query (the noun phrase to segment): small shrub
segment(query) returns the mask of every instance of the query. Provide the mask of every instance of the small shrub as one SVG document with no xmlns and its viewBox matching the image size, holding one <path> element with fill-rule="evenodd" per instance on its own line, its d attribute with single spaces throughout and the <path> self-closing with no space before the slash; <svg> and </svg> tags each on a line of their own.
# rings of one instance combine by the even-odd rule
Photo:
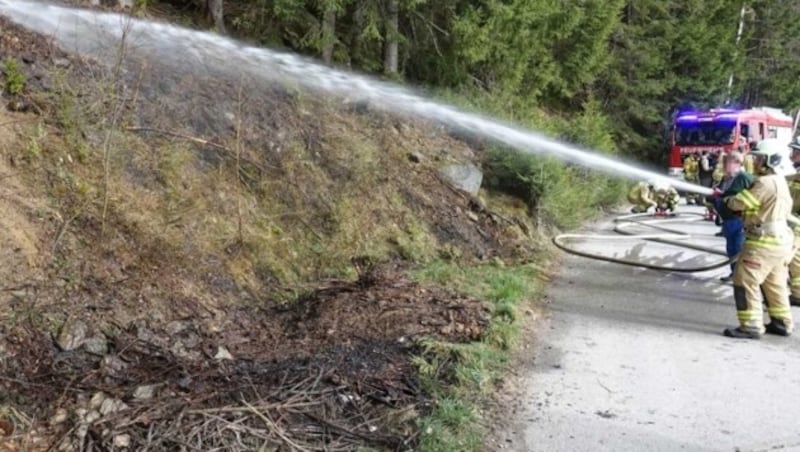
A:
<svg viewBox="0 0 800 452">
<path fill-rule="evenodd" d="M 19 64 L 16 59 L 9 57 L 4 60 L 3 65 L 3 71 L 5 78 L 5 90 L 12 95 L 20 94 L 23 90 L 26 82 L 26 78 Z"/>
</svg>

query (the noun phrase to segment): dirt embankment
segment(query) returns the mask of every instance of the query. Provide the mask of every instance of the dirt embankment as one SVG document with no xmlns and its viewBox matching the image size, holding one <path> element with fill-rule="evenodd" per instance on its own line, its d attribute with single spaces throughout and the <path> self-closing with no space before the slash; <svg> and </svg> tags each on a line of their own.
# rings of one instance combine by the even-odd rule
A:
<svg viewBox="0 0 800 452">
<path fill-rule="evenodd" d="M 481 202 L 447 186 L 437 175 L 437 165 L 474 158 L 472 149 L 429 126 L 402 122 L 368 111 L 305 99 L 282 88 L 253 89 L 246 103 L 235 99 L 243 87 L 211 78 L 152 70 L 145 77 L 132 66 L 123 78 L 110 80 L 107 68 L 58 51 L 46 38 L 26 32 L 0 17 L 0 61 L 16 60 L 27 82 L 22 93 L 4 93 L 0 119 L 0 444 L 7 448 L 77 450 L 213 448 L 252 450 L 265 445 L 290 449 L 350 450 L 361 445 L 398 450 L 413 448 L 418 434 L 416 419 L 430 408 L 430 399 L 418 381 L 412 360 L 422 336 L 457 342 L 480 339 L 491 313 L 483 303 L 409 281 L 403 270 L 411 261 L 439 257 L 469 259 L 524 256 L 530 251 L 519 223 L 488 211 Z"/>
</svg>

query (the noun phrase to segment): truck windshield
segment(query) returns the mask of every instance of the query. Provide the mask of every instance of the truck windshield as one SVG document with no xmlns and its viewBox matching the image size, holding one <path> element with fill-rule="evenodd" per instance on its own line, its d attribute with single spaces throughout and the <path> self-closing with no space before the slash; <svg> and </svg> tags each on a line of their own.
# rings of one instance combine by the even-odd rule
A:
<svg viewBox="0 0 800 452">
<path fill-rule="evenodd" d="M 675 133 L 675 144 L 681 146 L 712 145 L 725 145 L 733 143 L 735 136 L 734 132 L 736 124 L 728 122 L 722 123 L 717 122 L 697 123 L 677 123 Z"/>
</svg>

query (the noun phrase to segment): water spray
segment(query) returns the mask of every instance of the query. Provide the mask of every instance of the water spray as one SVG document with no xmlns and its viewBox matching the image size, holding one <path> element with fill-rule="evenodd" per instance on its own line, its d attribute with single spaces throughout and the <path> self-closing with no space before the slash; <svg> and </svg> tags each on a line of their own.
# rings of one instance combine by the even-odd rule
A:
<svg viewBox="0 0 800 452">
<path fill-rule="evenodd" d="M 240 71 L 263 80 L 296 83 L 310 90 L 357 100 L 389 112 L 425 118 L 490 139 L 529 154 L 550 156 L 614 176 L 635 180 L 646 180 L 673 186 L 682 191 L 711 196 L 711 189 L 666 176 L 623 161 L 560 142 L 538 133 L 490 118 L 462 111 L 452 106 L 431 100 L 406 88 L 362 75 L 333 69 L 298 55 L 250 46 L 214 33 L 195 31 L 163 23 L 142 20 L 119 14 L 64 7 L 23 0 L 0 0 L 0 14 L 33 31 L 54 36 L 64 50 L 108 60 L 123 38 L 132 51 L 155 57 L 160 61 L 185 67 L 212 67 L 218 70 Z"/>
</svg>

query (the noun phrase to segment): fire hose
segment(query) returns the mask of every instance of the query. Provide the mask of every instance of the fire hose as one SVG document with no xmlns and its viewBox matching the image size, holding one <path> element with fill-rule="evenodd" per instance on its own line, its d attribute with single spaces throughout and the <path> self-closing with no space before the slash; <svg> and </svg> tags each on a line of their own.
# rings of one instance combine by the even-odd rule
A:
<svg viewBox="0 0 800 452">
<path fill-rule="evenodd" d="M 692 213 L 679 213 L 663 219 L 655 218 L 649 214 L 639 214 L 625 215 L 614 219 L 616 235 L 570 234 L 561 234 L 554 237 L 552 241 L 556 247 L 570 254 L 597 260 L 661 271 L 691 273 L 709 271 L 729 265 L 736 260 L 736 256 L 728 258 L 726 253 L 715 248 L 686 242 L 693 235 L 663 226 L 664 223 L 687 222 L 686 217 L 696 217 L 687 221 L 695 221 L 702 220 L 703 215 Z M 581 239 L 585 240 L 590 239 L 608 241 L 630 241 L 632 238 L 660 243 L 726 257 L 722 260 L 708 265 L 696 267 L 672 267 L 612 257 L 580 250 L 565 244 L 571 240 Z M 630 225 L 654 229 L 661 232 L 645 234 L 637 234 L 629 230 Z"/>
<path fill-rule="evenodd" d="M 690 273 L 709 271 L 729 265 L 737 260 L 738 256 L 728 257 L 727 253 L 714 248 L 685 242 L 685 240 L 692 238 L 691 234 L 661 226 L 665 223 L 687 220 L 683 217 L 696 217 L 689 221 L 697 221 L 702 219 L 703 214 L 682 212 L 660 220 L 649 214 L 632 214 L 620 216 L 614 219 L 616 235 L 566 234 L 557 235 L 552 240 L 553 244 L 558 248 L 570 254 L 597 260 L 660 271 Z M 609 241 L 616 241 L 631 240 L 631 238 L 660 243 L 694 250 L 716 255 L 725 256 L 725 259 L 715 263 L 697 267 L 672 267 L 611 257 L 579 250 L 568 246 L 564 242 L 577 239 L 599 239 Z M 647 234 L 636 234 L 626 229 L 632 225 L 648 227 L 662 232 Z M 706 187 L 693 185 L 690 191 L 703 195 L 709 195 L 714 193 Z M 790 215 L 787 222 L 794 226 L 800 226 L 800 218 Z"/>
</svg>

